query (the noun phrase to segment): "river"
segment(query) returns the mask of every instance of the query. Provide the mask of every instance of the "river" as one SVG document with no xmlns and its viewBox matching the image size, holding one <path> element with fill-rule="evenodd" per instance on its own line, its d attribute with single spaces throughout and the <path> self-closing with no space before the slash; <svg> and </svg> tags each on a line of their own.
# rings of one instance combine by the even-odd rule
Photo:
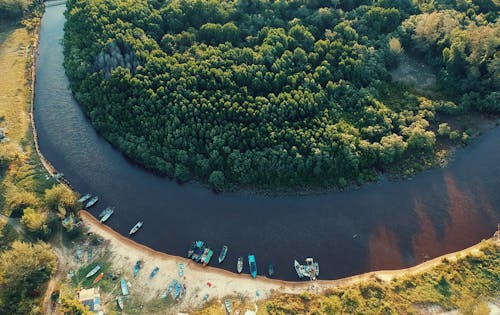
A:
<svg viewBox="0 0 500 315">
<path fill-rule="evenodd" d="M 446 168 L 426 171 L 409 180 L 393 182 L 385 180 L 354 190 L 304 196 L 268 196 L 251 193 L 228 193 L 216 194 L 196 183 L 180 185 L 174 181 L 153 174 L 131 163 L 96 132 L 72 96 L 62 64 L 63 58 L 61 43 L 63 32 L 65 5 L 47 7 L 42 20 L 36 75 L 35 118 L 41 151 L 47 158 L 67 179 L 78 192 L 98 194 L 101 200 L 90 212 L 95 215 L 108 205 L 115 206 L 115 213 L 106 224 L 125 236 L 138 219 L 144 221 L 144 226 L 133 239 L 154 249 L 175 255 L 184 256 L 191 241 L 198 239 L 204 240 L 214 248 L 216 257 L 222 245 L 227 244 L 229 249 L 226 261 L 219 267 L 235 271 L 237 257 L 255 253 L 260 274 L 266 274 L 268 262 L 276 265 L 276 279 L 297 280 L 292 261 L 313 257 L 321 264 L 320 279 L 334 279 L 373 270 L 407 267 L 446 253 L 462 249 L 492 235 L 500 216 L 500 128 L 494 128 L 457 153 L 454 161 Z M 211 265 L 219 265 L 214 258 Z M 249 272 L 247 264 L 243 272 Z"/>
</svg>

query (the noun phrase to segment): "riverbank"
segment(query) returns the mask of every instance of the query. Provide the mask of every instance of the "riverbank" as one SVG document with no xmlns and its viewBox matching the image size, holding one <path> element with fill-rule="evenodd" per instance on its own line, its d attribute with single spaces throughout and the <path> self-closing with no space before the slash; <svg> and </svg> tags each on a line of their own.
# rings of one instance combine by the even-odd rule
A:
<svg viewBox="0 0 500 315">
<path fill-rule="evenodd" d="M 346 287 L 376 279 L 383 282 L 389 282 L 398 277 L 415 275 L 431 269 L 439 265 L 444 261 L 451 262 L 456 261 L 468 255 L 479 255 L 482 247 L 491 244 L 500 249 L 500 238 L 492 238 L 465 249 L 438 257 L 413 267 L 399 270 L 387 270 L 371 272 L 336 280 L 320 280 L 312 282 L 295 282 L 270 279 L 260 276 L 256 279 L 251 279 L 248 274 L 238 274 L 211 267 L 203 267 L 188 259 L 159 252 L 135 242 L 131 239 L 123 236 L 101 223 L 86 211 L 80 211 L 80 217 L 88 230 L 103 239 L 111 256 L 109 260 L 115 270 L 129 270 L 125 275 L 132 279 L 132 285 L 131 294 L 140 296 L 144 303 L 158 298 L 166 288 L 171 279 L 178 279 L 177 270 L 177 264 L 182 261 L 186 266 L 185 275 L 180 281 L 186 285 L 186 296 L 174 309 L 181 311 L 191 310 L 201 306 L 205 303 L 203 299 L 208 293 L 209 299 L 220 299 L 230 296 L 242 296 L 248 301 L 261 301 L 278 294 L 301 294 L 305 292 L 320 294 L 328 290 Z M 145 262 L 144 269 L 135 280 L 131 275 L 133 266 L 138 259 Z M 148 280 L 149 272 L 157 265 L 161 270 L 153 280 Z"/>
</svg>

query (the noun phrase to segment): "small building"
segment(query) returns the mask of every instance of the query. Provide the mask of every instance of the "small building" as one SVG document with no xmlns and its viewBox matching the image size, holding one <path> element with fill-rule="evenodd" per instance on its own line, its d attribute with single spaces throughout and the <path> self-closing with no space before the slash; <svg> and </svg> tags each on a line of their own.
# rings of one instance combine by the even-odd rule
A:
<svg viewBox="0 0 500 315">
<path fill-rule="evenodd" d="M 93 288 L 89 289 L 85 289 L 81 290 L 78 294 L 78 299 L 83 305 L 88 307 L 90 310 L 96 314 L 104 314 L 102 310 L 101 309 L 101 299 L 100 295 L 99 290 L 98 288 Z"/>
</svg>

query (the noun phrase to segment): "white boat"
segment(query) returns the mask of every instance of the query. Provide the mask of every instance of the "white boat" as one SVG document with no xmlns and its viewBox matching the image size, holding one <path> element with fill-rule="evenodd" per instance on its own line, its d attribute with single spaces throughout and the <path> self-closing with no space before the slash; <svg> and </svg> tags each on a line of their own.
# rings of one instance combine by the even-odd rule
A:
<svg viewBox="0 0 500 315">
<path fill-rule="evenodd" d="M 107 207 L 99 213 L 98 217 L 101 218 L 108 212 L 114 208 L 111 207 Z"/>
<path fill-rule="evenodd" d="M 297 273 L 300 279 L 301 278 L 304 276 L 304 269 L 302 265 L 300 265 L 300 263 L 296 260 L 294 260 L 294 266 Z"/>
<path fill-rule="evenodd" d="M 237 272 L 240 273 L 242 272 L 243 268 L 243 257 L 239 257 L 237 261 Z"/>
<path fill-rule="evenodd" d="M 108 220 L 110 216 L 114 213 L 114 210 L 113 209 L 109 209 L 100 220 L 101 223 L 103 223 Z"/>
<path fill-rule="evenodd" d="M 86 278 L 89 278 L 96 274 L 101 268 L 101 267 L 102 266 L 98 265 L 95 267 L 90 271 L 88 273 L 86 276 Z"/>
<path fill-rule="evenodd" d="M 85 205 L 86 208 L 89 208 L 96 204 L 98 200 L 98 196 L 94 196 L 96 197 L 91 198 Z"/>
<path fill-rule="evenodd" d="M 130 230 L 129 235 L 131 235 L 135 233 L 142 227 L 143 223 L 142 221 L 138 221 L 140 222 L 136 223 L 136 225 Z"/>
<path fill-rule="evenodd" d="M 91 195 L 89 194 L 87 194 L 83 196 L 77 200 L 78 202 L 82 203 L 86 201 L 91 198 Z"/>
<path fill-rule="evenodd" d="M 123 296 L 119 296 L 115 299 L 117 299 L 118 306 L 120 310 L 123 310 L 124 299 Z"/>
</svg>

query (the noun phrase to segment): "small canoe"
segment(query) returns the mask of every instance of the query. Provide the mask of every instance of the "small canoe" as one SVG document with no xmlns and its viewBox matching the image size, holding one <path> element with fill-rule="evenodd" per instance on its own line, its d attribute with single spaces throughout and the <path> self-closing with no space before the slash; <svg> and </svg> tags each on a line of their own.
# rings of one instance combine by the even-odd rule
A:
<svg viewBox="0 0 500 315">
<path fill-rule="evenodd" d="M 134 267 L 133 274 L 134 278 L 136 277 L 141 267 L 141 261 L 139 260 L 137 261 L 136 262 L 136 263 Z"/>
<path fill-rule="evenodd" d="M 137 225 L 133 225 L 135 226 L 130 230 L 129 235 L 135 234 L 143 225 L 143 223 L 144 222 L 140 221 L 135 224 Z"/>
<path fill-rule="evenodd" d="M 257 274 L 257 267 L 255 257 L 254 255 L 249 255 L 248 258 L 249 263 L 250 273 L 253 278 L 256 278 Z"/>
<path fill-rule="evenodd" d="M 184 263 L 180 262 L 178 265 L 178 273 L 180 277 L 183 277 L 184 273 L 185 267 Z"/>
<path fill-rule="evenodd" d="M 92 285 L 98 284 L 97 283 L 103 278 L 104 274 L 105 273 L 101 273 L 93 280 Z"/>
<path fill-rule="evenodd" d="M 155 266 L 153 270 L 150 274 L 149 278 L 151 279 L 158 273 L 159 269 L 159 267 Z"/>
<path fill-rule="evenodd" d="M 242 272 L 243 268 L 244 261 L 243 263 L 243 257 L 238 257 L 237 264 L 237 272 L 240 273 Z"/>
<path fill-rule="evenodd" d="M 86 201 L 91 198 L 91 195 L 89 194 L 87 194 L 83 196 L 77 200 L 78 202 L 82 203 Z"/>
<path fill-rule="evenodd" d="M 268 273 L 271 278 L 274 275 L 275 271 L 275 266 L 273 264 L 269 264 L 268 269 Z"/>
<path fill-rule="evenodd" d="M 107 221 L 114 212 L 113 208 L 112 210 L 111 208 L 100 220 L 101 223 L 103 223 Z"/>
<path fill-rule="evenodd" d="M 99 196 L 96 196 L 92 198 L 85 204 L 85 208 L 89 208 L 96 204 L 99 198 L 97 197 Z"/>
<path fill-rule="evenodd" d="M 228 246 L 226 245 L 225 244 L 222 248 L 221 252 L 218 259 L 219 263 L 222 263 L 226 256 L 228 250 Z"/>
<path fill-rule="evenodd" d="M 98 265 L 96 266 L 91 270 L 87 273 L 86 278 L 89 278 L 96 274 L 101 268 L 101 267 L 102 266 Z"/>
<path fill-rule="evenodd" d="M 116 298 L 118 306 L 120 310 L 123 310 L 124 299 L 123 296 L 119 296 Z"/>
<path fill-rule="evenodd" d="M 122 290 L 122 294 L 123 296 L 127 296 L 129 294 L 128 290 L 128 286 L 125 279 L 122 278 L 120 282 L 121 290 Z"/>
<path fill-rule="evenodd" d="M 228 314 L 231 314 L 232 307 L 231 302 L 229 299 L 226 299 L 225 302 L 225 307 Z"/>
</svg>

